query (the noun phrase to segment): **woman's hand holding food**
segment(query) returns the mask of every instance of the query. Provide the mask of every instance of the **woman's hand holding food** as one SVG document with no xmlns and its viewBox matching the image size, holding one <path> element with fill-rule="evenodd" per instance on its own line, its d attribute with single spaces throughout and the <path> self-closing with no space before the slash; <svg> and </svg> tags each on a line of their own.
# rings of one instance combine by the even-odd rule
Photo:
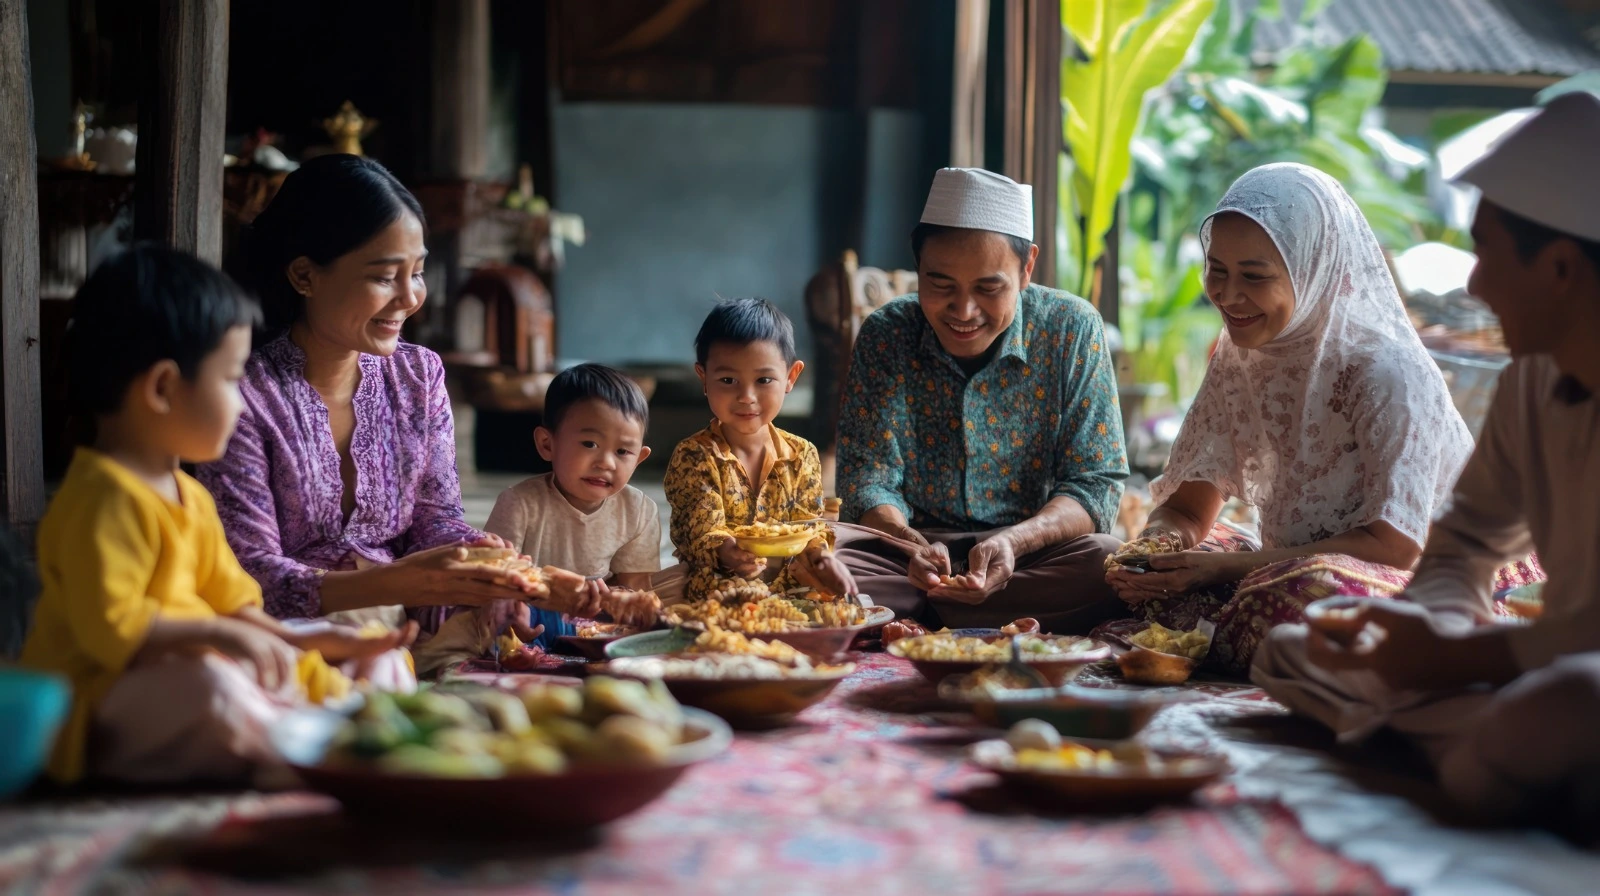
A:
<svg viewBox="0 0 1600 896">
<path fill-rule="evenodd" d="M 1251 571 L 1250 558 L 1237 553 L 1208 551 L 1182 551 L 1174 553 L 1155 553 L 1148 556 L 1148 572 L 1120 566 L 1107 573 L 1106 580 L 1123 601 L 1135 604 L 1154 599 L 1162 599 L 1207 586 L 1240 580 Z"/>
<path fill-rule="evenodd" d="M 1001 535 L 977 543 L 968 554 L 968 573 L 944 578 L 938 586 L 928 590 L 929 597 L 973 605 L 981 604 L 990 596 L 1006 587 L 1015 570 L 1016 558 L 1010 540 Z"/>
<path fill-rule="evenodd" d="M 766 568 L 766 560 L 739 547 L 737 541 L 730 535 L 717 550 L 718 562 L 722 569 L 739 578 L 753 578 L 759 576 Z"/>
<path fill-rule="evenodd" d="M 396 599 L 407 606 L 467 605 L 478 606 L 495 601 L 523 599 L 534 589 L 525 578 L 513 575 L 502 569 L 469 560 L 469 548 L 506 549 L 504 540 L 492 535 L 475 542 L 447 545 L 411 554 L 390 564 L 367 571 L 384 577 L 380 591 L 390 600 Z"/>
</svg>

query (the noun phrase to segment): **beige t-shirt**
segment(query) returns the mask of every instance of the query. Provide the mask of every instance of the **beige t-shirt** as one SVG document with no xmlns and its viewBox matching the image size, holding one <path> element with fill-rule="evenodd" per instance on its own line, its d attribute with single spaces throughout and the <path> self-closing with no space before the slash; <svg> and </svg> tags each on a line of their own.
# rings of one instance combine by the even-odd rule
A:
<svg viewBox="0 0 1600 896">
<path fill-rule="evenodd" d="M 660 570 L 660 520 L 656 502 L 631 485 L 605 501 L 593 514 L 585 514 L 571 505 L 557 489 L 551 473 L 525 480 L 501 493 L 484 529 L 509 541 L 511 545 L 541 565 L 550 565 L 588 576 L 609 576 L 615 573 L 653 573 Z"/>
<path fill-rule="evenodd" d="M 1510 632 L 1512 652 L 1523 670 L 1539 669 L 1565 654 L 1600 650 L 1600 456 L 1600 395 L 1575 396 L 1551 357 L 1541 355 L 1515 359 L 1503 373 L 1481 437 L 1443 515 L 1432 527 L 1416 576 L 1405 595 L 1437 612 L 1481 622 L 1493 619 L 1490 587 L 1496 569 L 1535 550 L 1549 578 L 1542 591 L 1543 614 L 1535 624 Z"/>
</svg>

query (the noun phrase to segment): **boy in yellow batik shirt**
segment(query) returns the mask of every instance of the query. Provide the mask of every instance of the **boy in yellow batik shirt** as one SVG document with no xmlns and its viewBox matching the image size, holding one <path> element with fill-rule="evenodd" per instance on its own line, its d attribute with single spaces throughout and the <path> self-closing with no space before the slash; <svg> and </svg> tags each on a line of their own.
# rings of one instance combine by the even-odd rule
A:
<svg viewBox="0 0 1600 896">
<path fill-rule="evenodd" d="M 688 599 L 703 599 L 728 577 L 765 577 L 774 594 L 802 584 L 838 595 L 855 593 L 854 580 L 832 553 L 830 536 L 818 536 L 801 556 L 783 567 L 769 570 L 764 560 L 739 548 L 731 531 L 742 525 L 818 520 L 824 511 L 820 459 L 814 444 L 772 425 L 805 365 L 796 358 L 792 322 L 770 302 L 752 298 L 721 302 L 705 320 L 696 338 L 697 371 L 715 419 L 708 428 L 682 441 L 671 456 L 664 485 L 671 508 L 670 535 L 687 578 L 684 593 Z"/>
<path fill-rule="evenodd" d="M 290 630 L 263 613 L 260 589 L 229 550 L 211 495 L 178 467 L 180 461 L 204 462 L 221 456 L 240 412 L 239 384 L 257 308 L 226 276 L 192 257 L 162 247 L 139 246 L 102 264 L 78 292 L 72 326 L 70 392 L 82 411 L 95 415 L 94 447 L 79 449 L 38 531 L 41 592 L 21 658 L 23 666 L 64 675 L 73 685 L 73 708 L 48 766 L 51 777 L 66 783 L 88 775 L 140 782 L 236 781 L 277 763 L 265 731 L 284 710 L 304 701 L 303 677 L 329 678 L 321 660 L 360 662 L 404 687 L 404 660 L 395 649 L 415 638 L 415 626 L 370 640 L 351 629 Z"/>
</svg>

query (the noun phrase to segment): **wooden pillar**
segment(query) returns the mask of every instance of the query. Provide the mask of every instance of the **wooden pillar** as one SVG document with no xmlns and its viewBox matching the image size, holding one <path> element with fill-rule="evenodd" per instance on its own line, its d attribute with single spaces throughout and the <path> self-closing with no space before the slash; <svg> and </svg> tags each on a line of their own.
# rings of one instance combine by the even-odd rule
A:
<svg viewBox="0 0 1600 896">
<path fill-rule="evenodd" d="M 985 131 L 985 101 L 989 8 L 989 0 L 956 0 L 956 20 L 950 165 L 954 167 L 984 167 Z"/>
<path fill-rule="evenodd" d="M 473 180 L 485 177 L 487 169 L 487 146 L 490 94 L 490 12 L 488 0 L 438 0 L 434 6 L 433 29 L 432 157 L 430 167 L 440 177 Z"/>
<path fill-rule="evenodd" d="M 223 212 L 223 167 L 228 47 L 228 0 L 140 0 L 145 5 L 140 27 L 143 52 L 135 197 L 135 237 L 172 244 L 216 265 L 221 261 Z"/>
<path fill-rule="evenodd" d="M 1064 146 L 1063 113 L 1060 85 L 1060 77 L 1063 48 L 1063 31 L 1060 0 L 1026 0 L 1028 53 L 1025 63 L 1023 149 L 1023 181 L 1033 185 L 1036 241 L 1039 251 L 1034 278 L 1044 285 L 1057 286 L 1056 263 L 1059 163 Z"/>
<path fill-rule="evenodd" d="M 0 466 L 0 499 L 7 522 L 31 544 L 34 529 L 44 510 L 45 490 L 43 483 L 39 343 L 39 225 L 35 141 L 26 12 L 27 0 L 0 0 Z"/>
<path fill-rule="evenodd" d="M 1004 121 L 1005 174 L 1020 182 L 1032 185 L 1034 195 L 1035 241 L 1040 250 L 1034 276 L 1035 281 L 1050 286 L 1057 286 L 1055 257 L 1058 197 L 1059 156 L 1064 142 L 1060 88 L 1060 67 L 1063 47 L 1059 0 L 1005 0 Z"/>
</svg>

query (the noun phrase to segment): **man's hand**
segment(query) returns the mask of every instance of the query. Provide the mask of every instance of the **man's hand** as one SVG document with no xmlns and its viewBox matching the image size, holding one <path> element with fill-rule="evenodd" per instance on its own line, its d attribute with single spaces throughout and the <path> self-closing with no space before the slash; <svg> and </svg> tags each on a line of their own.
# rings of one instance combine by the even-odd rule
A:
<svg viewBox="0 0 1600 896">
<path fill-rule="evenodd" d="M 1483 679 L 1470 658 L 1463 662 L 1465 640 L 1440 633 L 1425 607 L 1403 600 L 1364 601 L 1332 613 L 1308 613 L 1308 658 L 1330 670 L 1367 670 L 1376 674 L 1387 686 L 1399 690 L 1431 690 L 1461 687 Z"/>
<path fill-rule="evenodd" d="M 928 592 L 940 586 L 942 577 L 950 576 L 952 569 L 948 548 L 943 543 L 935 543 L 922 546 L 911 554 L 908 563 L 908 579 L 919 590 Z"/>
<path fill-rule="evenodd" d="M 942 584 L 928 591 L 928 597 L 974 605 L 981 604 L 990 596 L 1006 587 L 1015 570 L 1016 556 L 1008 538 L 997 536 L 980 542 L 971 549 L 968 556 L 968 573 L 950 578 L 949 584 Z"/>
</svg>

